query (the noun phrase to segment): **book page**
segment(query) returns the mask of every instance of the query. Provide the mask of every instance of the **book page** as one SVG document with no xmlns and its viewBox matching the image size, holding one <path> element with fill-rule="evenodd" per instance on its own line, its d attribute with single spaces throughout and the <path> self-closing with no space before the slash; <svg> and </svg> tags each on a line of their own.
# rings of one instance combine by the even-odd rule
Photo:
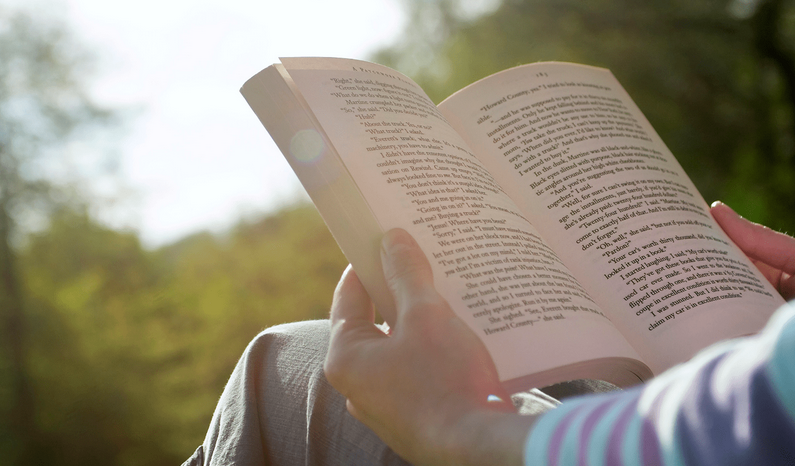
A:
<svg viewBox="0 0 795 466">
<path fill-rule="evenodd" d="M 637 356 L 608 319 L 491 176 L 418 86 L 403 76 L 384 67 L 358 61 L 335 59 L 282 59 L 285 68 L 316 117 L 326 137 L 347 168 L 384 231 L 400 226 L 411 233 L 426 253 L 433 268 L 436 287 L 463 320 L 467 322 L 483 340 L 495 360 L 502 380 L 509 380 L 584 360 L 613 357 L 633 359 Z"/>
<path fill-rule="evenodd" d="M 604 69 L 561 63 L 544 63 L 515 68 L 486 78 L 449 98 L 438 107 L 527 216 L 656 373 L 685 360 L 709 343 L 758 331 L 783 300 L 711 218 L 707 206 L 686 174 L 612 74 Z"/>
</svg>

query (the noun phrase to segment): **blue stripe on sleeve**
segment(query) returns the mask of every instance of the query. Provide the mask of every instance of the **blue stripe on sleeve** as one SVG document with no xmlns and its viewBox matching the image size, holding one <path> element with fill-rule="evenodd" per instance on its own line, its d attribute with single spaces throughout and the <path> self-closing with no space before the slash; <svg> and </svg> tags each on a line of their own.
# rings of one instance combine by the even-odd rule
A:
<svg viewBox="0 0 795 466">
<path fill-rule="evenodd" d="M 791 419 L 795 419 L 795 304 L 789 304 L 790 312 L 775 316 L 773 325 L 780 328 L 779 335 L 773 350 L 772 358 L 768 364 L 767 368 L 773 390 L 786 409 Z"/>
</svg>

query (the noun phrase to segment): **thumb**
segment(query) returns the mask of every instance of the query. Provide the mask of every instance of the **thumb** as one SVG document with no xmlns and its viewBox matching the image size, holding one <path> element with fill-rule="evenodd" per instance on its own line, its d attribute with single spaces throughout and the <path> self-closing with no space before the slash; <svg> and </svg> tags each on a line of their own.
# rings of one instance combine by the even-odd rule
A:
<svg viewBox="0 0 795 466">
<path fill-rule="evenodd" d="M 324 366 L 324 371 L 329 382 L 342 393 L 347 395 L 350 389 L 355 387 L 363 374 L 370 370 L 370 360 L 365 356 L 373 350 L 373 345 L 388 337 L 374 325 L 374 309 L 368 295 L 353 269 L 349 265 L 338 284 L 333 300 L 330 317 L 331 331 L 328 350 Z"/>
<path fill-rule="evenodd" d="M 422 303 L 439 305 L 443 301 L 445 306 L 439 306 L 452 313 L 444 300 L 434 287 L 433 273 L 430 263 L 422 250 L 410 234 L 403 229 L 392 229 L 383 236 L 381 252 L 383 268 L 386 282 L 395 300 L 399 320 L 418 307 L 425 307 L 417 305 Z"/>
<path fill-rule="evenodd" d="M 408 232 L 395 228 L 386 233 L 382 242 L 382 262 L 387 283 L 395 299 L 397 314 L 396 336 L 402 333 L 413 339 L 421 339 L 429 354 L 425 360 L 430 361 L 432 352 L 436 362 L 443 361 L 437 368 L 440 377 L 442 373 L 455 373 L 456 389 L 480 405 L 496 411 L 515 412 L 510 396 L 500 384 L 496 367 L 484 344 L 466 323 L 458 317 L 444 298 L 435 288 L 431 266 L 426 256 Z M 487 396 L 496 394 L 496 398 Z"/>
</svg>

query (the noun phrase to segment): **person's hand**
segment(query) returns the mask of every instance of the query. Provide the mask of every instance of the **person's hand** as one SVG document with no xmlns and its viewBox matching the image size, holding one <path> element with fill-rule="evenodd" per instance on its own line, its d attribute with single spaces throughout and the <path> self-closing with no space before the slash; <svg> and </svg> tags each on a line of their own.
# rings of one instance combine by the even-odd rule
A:
<svg viewBox="0 0 795 466">
<path fill-rule="evenodd" d="M 382 244 L 382 260 L 385 277 L 397 308 L 396 322 L 387 335 L 375 325 L 373 305 L 353 270 L 349 266 L 336 289 L 332 306 L 330 346 L 324 368 L 329 382 L 347 398 L 348 412 L 369 427 L 396 452 L 406 460 L 418 464 L 520 464 L 523 442 L 534 418 L 514 414 L 509 396 L 501 387 L 494 364 L 481 341 L 455 314 L 434 287 L 430 264 L 411 236 L 403 230 L 392 230 L 385 235 Z M 489 395 L 495 395 L 506 401 L 488 401 Z"/>
<path fill-rule="evenodd" d="M 772 230 L 759 224 L 753 223 L 741 217 L 725 204 L 717 201 L 711 206 L 711 214 L 725 232 L 754 263 L 762 273 L 787 301 L 795 299 L 795 252 L 795 238 Z"/>
</svg>

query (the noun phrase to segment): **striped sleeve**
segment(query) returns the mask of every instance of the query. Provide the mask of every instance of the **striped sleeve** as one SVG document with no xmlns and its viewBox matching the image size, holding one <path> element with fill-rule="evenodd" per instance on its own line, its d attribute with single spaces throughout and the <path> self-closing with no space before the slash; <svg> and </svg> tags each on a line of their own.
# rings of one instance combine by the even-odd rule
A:
<svg viewBox="0 0 795 466">
<path fill-rule="evenodd" d="M 775 313 L 762 333 L 757 336 L 720 343 L 701 352 L 689 362 L 673 368 L 644 385 L 625 391 L 581 397 L 566 401 L 540 418 L 529 435 L 525 450 L 526 466 L 611 465 L 641 466 L 742 465 L 795 465 L 795 304 L 788 304 Z"/>
</svg>

